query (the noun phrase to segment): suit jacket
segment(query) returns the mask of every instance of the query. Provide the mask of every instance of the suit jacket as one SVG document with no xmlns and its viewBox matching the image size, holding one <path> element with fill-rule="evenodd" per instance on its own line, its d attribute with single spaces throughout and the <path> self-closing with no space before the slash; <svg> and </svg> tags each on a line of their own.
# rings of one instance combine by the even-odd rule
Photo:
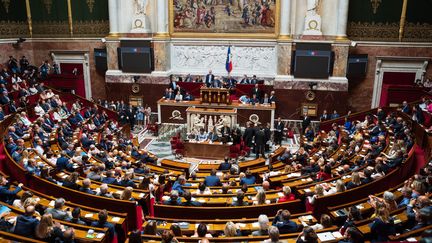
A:
<svg viewBox="0 0 432 243">
<path fill-rule="evenodd" d="M 252 96 L 255 94 L 258 100 L 259 98 L 260 100 L 261 94 L 261 90 L 258 88 L 254 87 L 252 90 Z"/>
<path fill-rule="evenodd" d="M 214 80 L 214 77 L 216 77 L 212 74 L 207 74 L 205 80 L 206 86 L 209 87 L 211 86 Z"/>
<path fill-rule="evenodd" d="M 307 116 L 303 118 L 302 123 L 302 128 L 304 129 L 308 126 L 310 125 L 311 121 L 310 117 Z"/>
<path fill-rule="evenodd" d="M 245 131 L 243 136 L 243 140 L 244 140 L 247 146 L 251 147 L 252 143 L 252 140 L 255 132 L 254 128 L 250 127 L 247 127 Z"/>
<path fill-rule="evenodd" d="M 12 204 L 14 199 L 15 199 L 15 195 L 20 191 L 22 190 L 21 187 L 16 187 L 13 191 L 9 190 L 10 186 L 8 185 L 4 185 L 6 186 L 0 186 L 0 200 L 9 204 Z"/>
<path fill-rule="evenodd" d="M 30 238 L 34 238 L 35 229 L 39 223 L 39 220 L 31 216 L 23 215 L 19 215 L 16 219 L 16 225 L 13 233 L 17 234 L 18 235 Z"/>
<path fill-rule="evenodd" d="M 274 96 L 270 96 L 269 99 L 269 103 L 276 102 L 276 96 L 272 95 Z"/>
<path fill-rule="evenodd" d="M 255 137 L 255 143 L 257 146 L 264 145 L 265 143 L 265 134 L 263 130 L 260 130 L 256 132 Z"/>
<path fill-rule="evenodd" d="M 218 177 L 215 175 L 211 175 L 206 177 L 204 182 L 206 186 L 220 186 L 222 185 L 220 181 L 219 177 Z"/>
<path fill-rule="evenodd" d="M 169 83 L 169 88 L 170 88 L 174 91 L 176 91 L 178 87 L 178 83 L 177 85 L 176 81 L 173 81 Z"/>
<path fill-rule="evenodd" d="M 283 132 L 284 128 L 284 124 L 281 120 L 281 122 L 277 122 L 275 126 L 276 131 L 279 132 Z"/>
<path fill-rule="evenodd" d="M 53 215 L 51 216 L 55 219 L 67 221 L 71 220 L 73 218 L 66 212 L 58 209 L 52 208 L 48 208 L 44 211 L 47 213 L 49 213 Z"/>
<path fill-rule="evenodd" d="M 286 221 L 280 219 L 279 216 L 274 218 L 272 225 L 277 227 L 278 228 L 280 233 L 282 234 L 293 233 L 297 232 L 298 228 L 298 226 L 295 222 L 290 220 Z"/>
</svg>

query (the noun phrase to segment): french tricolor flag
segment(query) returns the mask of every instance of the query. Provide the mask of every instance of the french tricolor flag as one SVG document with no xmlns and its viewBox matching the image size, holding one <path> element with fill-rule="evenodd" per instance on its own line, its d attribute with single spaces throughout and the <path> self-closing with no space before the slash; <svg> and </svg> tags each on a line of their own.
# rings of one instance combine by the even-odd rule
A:
<svg viewBox="0 0 432 243">
<path fill-rule="evenodd" d="M 233 68 L 232 59 L 231 49 L 230 49 L 231 47 L 229 46 L 227 54 L 226 65 L 226 70 L 228 73 L 232 73 L 231 72 Z"/>
</svg>

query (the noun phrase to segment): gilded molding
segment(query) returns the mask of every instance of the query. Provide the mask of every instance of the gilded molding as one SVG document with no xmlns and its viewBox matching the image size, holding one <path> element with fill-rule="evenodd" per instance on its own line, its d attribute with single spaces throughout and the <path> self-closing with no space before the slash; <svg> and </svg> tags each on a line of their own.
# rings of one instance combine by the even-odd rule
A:
<svg viewBox="0 0 432 243">
<path fill-rule="evenodd" d="M 348 22 L 347 33 L 350 39 L 357 40 L 368 40 L 391 41 L 397 41 L 398 39 L 399 23 L 380 23 L 370 22 L 372 23 L 367 22 L 361 23 L 363 22 Z"/>
<path fill-rule="evenodd" d="M 0 21 L 0 38 L 15 38 L 18 36 L 22 37 L 29 36 L 29 31 L 27 23 L 24 21 Z"/>
<path fill-rule="evenodd" d="M 109 22 L 108 20 L 96 21 L 98 20 L 93 20 L 91 21 L 74 21 L 74 36 L 86 37 L 101 36 L 107 36 L 109 33 Z"/>
<path fill-rule="evenodd" d="M 347 33 L 348 37 L 353 40 L 381 41 L 399 41 L 399 30 L 400 28 L 399 23 L 385 23 L 363 22 L 349 22 L 348 24 Z M 403 41 L 419 42 L 432 41 L 432 24 L 422 23 L 411 23 L 407 22 L 405 26 L 404 35 Z"/>
<path fill-rule="evenodd" d="M 36 37 L 70 37 L 69 26 L 68 21 L 34 21 L 33 24 L 33 36 Z"/>
</svg>

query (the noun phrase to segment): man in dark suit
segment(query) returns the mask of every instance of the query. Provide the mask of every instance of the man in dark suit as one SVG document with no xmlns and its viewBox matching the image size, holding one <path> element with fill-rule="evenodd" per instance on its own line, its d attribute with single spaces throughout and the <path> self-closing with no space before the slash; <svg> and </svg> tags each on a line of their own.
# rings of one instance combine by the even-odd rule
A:
<svg viewBox="0 0 432 243">
<path fill-rule="evenodd" d="M 330 119 L 329 113 L 328 115 L 326 110 L 323 110 L 323 113 L 320 117 L 320 121 L 322 122 Z"/>
<path fill-rule="evenodd" d="M 250 84 L 250 81 L 246 74 L 245 74 L 243 78 L 240 82 L 240 84 Z"/>
<path fill-rule="evenodd" d="M 288 210 L 284 210 L 280 209 L 277 213 L 273 220 L 272 225 L 277 227 L 278 228 L 280 233 L 283 234 L 292 233 L 297 232 L 298 228 L 298 226 L 295 222 L 290 220 L 291 216 L 290 212 Z"/>
<path fill-rule="evenodd" d="M 255 97 L 259 100 L 261 97 L 261 90 L 259 89 L 259 85 L 257 84 L 256 83 L 253 89 L 252 87 L 252 96 L 255 95 L 257 96 Z"/>
<path fill-rule="evenodd" d="M 186 190 L 183 195 L 183 196 L 185 200 L 185 202 L 181 203 L 181 206 L 201 206 L 201 203 L 197 201 L 192 201 L 192 196 L 189 190 Z"/>
<path fill-rule="evenodd" d="M 243 139 L 246 145 L 247 146 L 251 148 L 253 144 L 252 143 L 253 138 L 254 134 L 254 128 L 252 126 L 251 122 L 247 122 L 246 127 L 246 129 L 243 135 Z"/>
<path fill-rule="evenodd" d="M 16 218 L 16 222 L 14 232 L 12 233 L 22 236 L 30 238 L 34 238 L 35 230 L 38 224 L 39 224 L 39 220 L 32 215 L 35 213 L 35 207 L 30 205 L 25 208 L 25 214 L 21 215 L 20 215 Z"/>
<path fill-rule="evenodd" d="M 213 84 L 213 80 L 214 82 L 215 77 L 212 73 L 212 70 L 209 70 L 209 72 L 206 76 L 205 81 L 205 83 L 207 87 L 211 87 Z"/>
<path fill-rule="evenodd" d="M 220 78 L 214 78 L 211 84 L 211 87 L 216 88 L 221 88 L 222 86 L 222 82 Z"/>
<path fill-rule="evenodd" d="M 255 146 L 256 158 L 259 158 L 260 153 L 264 159 L 265 157 L 264 151 L 265 149 L 265 134 L 262 128 L 263 127 L 259 127 L 259 128 L 255 134 Z"/>
<path fill-rule="evenodd" d="M 274 131 L 275 139 L 275 144 L 278 145 L 278 144 L 281 145 L 282 139 L 284 128 L 284 124 L 281 119 L 281 117 L 278 117 L 275 126 L 275 133 Z"/>
<path fill-rule="evenodd" d="M 10 204 L 11 206 L 16 196 L 16 194 L 22 190 L 22 183 L 19 184 L 14 190 L 10 190 L 10 185 L 8 185 L 8 180 L 2 176 L 0 176 L 0 201 Z"/>
<path fill-rule="evenodd" d="M 221 134 L 223 142 L 230 142 L 231 138 L 231 130 L 227 123 L 225 123 L 223 127 L 221 129 Z"/>
<path fill-rule="evenodd" d="M 105 210 L 101 210 L 98 214 L 98 221 L 96 221 L 92 222 L 91 226 L 99 228 L 108 228 L 109 236 L 109 241 L 112 241 L 116 234 L 114 225 L 108 222 L 108 212 L 104 209 Z"/>
<path fill-rule="evenodd" d="M 311 124 L 311 121 L 310 116 L 309 118 L 306 112 L 305 112 L 303 116 L 302 123 L 302 133 L 303 135 L 307 127 Z"/>
<path fill-rule="evenodd" d="M 269 124 L 268 122 L 265 128 L 264 127 L 265 143 L 265 150 L 266 152 L 270 151 L 270 147 L 268 146 L 270 146 L 269 142 L 271 138 L 270 122 Z"/>
<path fill-rule="evenodd" d="M 253 77 L 250 81 L 250 84 L 257 84 L 258 82 L 256 75 L 253 75 Z"/>
<path fill-rule="evenodd" d="M 226 88 L 231 89 L 235 88 L 236 84 L 237 84 L 237 80 L 235 80 L 235 79 L 230 76 L 232 75 L 228 75 L 227 79 L 226 80 Z"/>
<path fill-rule="evenodd" d="M 205 179 L 204 184 L 209 187 L 216 186 L 220 186 L 222 185 L 220 180 L 218 176 L 216 174 L 216 170 L 214 169 L 213 168 L 209 176 L 205 177 Z"/>
<path fill-rule="evenodd" d="M 275 91 L 271 91 L 270 93 L 269 100 L 270 105 L 272 103 L 276 103 L 276 100 Z"/>
<path fill-rule="evenodd" d="M 170 78 L 169 88 L 175 92 L 176 92 L 178 87 L 177 88 L 177 84 L 173 75 L 171 75 Z"/>
</svg>

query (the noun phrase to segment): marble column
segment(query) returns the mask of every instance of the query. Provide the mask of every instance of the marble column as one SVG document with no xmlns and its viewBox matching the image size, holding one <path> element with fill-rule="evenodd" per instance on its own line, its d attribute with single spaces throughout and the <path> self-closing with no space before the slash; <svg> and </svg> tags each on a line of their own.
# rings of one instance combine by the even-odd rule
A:
<svg viewBox="0 0 432 243">
<path fill-rule="evenodd" d="M 280 38 L 285 38 L 290 36 L 291 34 L 290 28 L 291 20 L 291 0 L 281 0 L 280 13 Z"/>
<path fill-rule="evenodd" d="M 107 39 L 106 45 L 107 51 L 107 62 L 108 70 L 119 70 L 118 64 L 117 49 L 119 46 L 120 48 L 120 42 L 117 40 L 108 40 L 108 37 Z"/>
<path fill-rule="evenodd" d="M 346 36 L 347 28 L 348 16 L 349 4 L 349 0 L 339 0 L 338 9 L 338 19 L 337 34 L 337 38 L 340 39 L 345 39 L 347 35 Z"/>
<path fill-rule="evenodd" d="M 156 35 L 160 37 L 167 37 L 168 35 L 168 20 L 169 22 L 168 13 L 168 1 L 170 0 L 158 0 L 157 3 L 157 33 Z"/>
<path fill-rule="evenodd" d="M 291 68 L 292 44 L 291 42 L 286 42 L 284 43 L 278 43 L 277 50 L 277 54 L 278 58 L 277 63 L 277 75 L 283 75 L 285 76 L 290 75 Z"/>
<path fill-rule="evenodd" d="M 348 54 L 349 50 L 349 46 L 348 42 L 343 44 L 339 44 L 333 45 L 333 50 L 335 54 L 334 68 L 333 71 L 333 77 L 346 77 L 347 66 Z"/>
<path fill-rule="evenodd" d="M 109 13 L 110 32 L 110 35 L 116 35 L 119 33 L 118 20 L 118 12 L 117 14 L 118 9 L 117 0 L 110 0 L 108 1 Z"/>
<path fill-rule="evenodd" d="M 154 49 L 155 65 L 155 72 L 165 72 L 169 70 L 170 64 L 169 48 L 170 46 L 169 42 L 164 40 L 159 40 L 161 41 L 154 41 L 153 44 Z"/>
</svg>

